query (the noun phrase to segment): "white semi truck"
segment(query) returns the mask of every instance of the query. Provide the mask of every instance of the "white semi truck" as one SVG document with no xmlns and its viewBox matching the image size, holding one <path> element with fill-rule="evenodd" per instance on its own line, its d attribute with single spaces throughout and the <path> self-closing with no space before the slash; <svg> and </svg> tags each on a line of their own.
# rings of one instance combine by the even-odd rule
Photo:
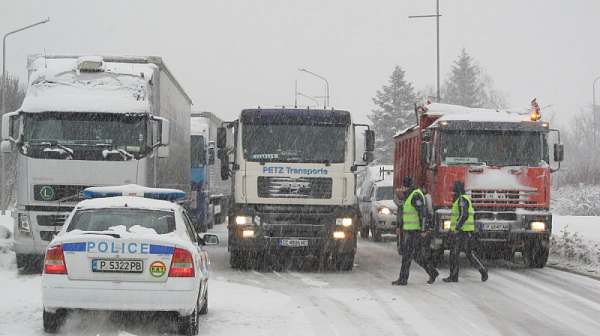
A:
<svg viewBox="0 0 600 336">
<path fill-rule="evenodd" d="M 29 55 L 27 65 L 29 76 L 27 95 L 20 109 L 4 115 L 2 125 L 2 151 L 17 150 L 17 199 L 13 214 L 15 249 L 18 267 L 25 267 L 33 271 L 38 270 L 48 244 L 61 227 L 74 206 L 83 199 L 83 191 L 86 187 L 136 184 L 144 186 L 180 189 L 188 193 L 190 189 L 190 124 L 191 100 L 164 63 L 161 57 L 149 56 L 103 56 Z"/>
<path fill-rule="evenodd" d="M 225 128 L 219 128 L 217 145 L 222 166 L 221 173 L 223 179 L 232 178 L 232 192 L 228 223 L 230 263 L 233 268 L 246 268 L 260 266 L 266 255 L 286 256 L 313 255 L 327 268 L 351 271 L 357 246 L 357 199 L 355 190 L 357 167 L 355 149 L 356 126 L 366 126 L 354 124 L 348 111 L 331 109 L 287 108 L 253 108 L 243 110 L 237 120 L 226 125 L 234 130 L 234 142 L 227 145 Z M 373 158 L 374 132 L 367 129 L 365 133 L 366 151 L 362 161 L 370 162 Z M 233 155 L 233 161 L 229 164 L 229 155 Z"/>
</svg>

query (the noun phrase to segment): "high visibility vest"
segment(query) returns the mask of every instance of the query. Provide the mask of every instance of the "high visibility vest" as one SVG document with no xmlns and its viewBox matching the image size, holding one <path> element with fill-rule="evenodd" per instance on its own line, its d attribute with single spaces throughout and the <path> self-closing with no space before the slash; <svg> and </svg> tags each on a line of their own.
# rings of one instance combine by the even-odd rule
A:
<svg viewBox="0 0 600 336">
<path fill-rule="evenodd" d="M 411 203 L 413 197 L 415 193 L 419 193 L 424 201 L 424 207 L 425 205 L 425 198 L 421 190 L 415 189 L 407 198 L 404 203 L 403 208 L 403 230 L 420 230 L 421 228 L 420 224 L 419 217 L 417 210 Z"/>
<path fill-rule="evenodd" d="M 452 208 L 451 217 L 451 226 L 449 230 L 454 231 L 460 215 L 459 202 L 460 198 L 463 198 L 467 200 L 469 205 L 468 210 L 468 217 L 461 227 L 461 231 L 474 231 L 474 211 L 470 200 L 467 195 L 461 195 L 454 203 Z"/>
</svg>

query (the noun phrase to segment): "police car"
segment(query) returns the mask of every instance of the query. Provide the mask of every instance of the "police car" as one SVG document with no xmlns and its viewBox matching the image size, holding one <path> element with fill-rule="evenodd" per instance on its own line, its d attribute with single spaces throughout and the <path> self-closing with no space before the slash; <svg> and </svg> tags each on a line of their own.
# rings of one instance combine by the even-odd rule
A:
<svg viewBox="0 0 600 336">
<path fill-rule="evenodd" d="M 151 188 L 129 185 L 117 187 L 97 187 L 85 189 L 84 195 L 93 198 L 79 203 L 74 209 L 58 234 L 49 245 L 45 257 L 42 280 L 43 320 L 44 330 L 51 333 L 56 332 L 64 322 L 69 310 L 141 311 L 148 312 L 173 312 L 178 314 L 178 326 L 180 334 L 195 335 L 199 330 L 198 315 L 208 313 L 208 269 L 209 259 L 203 244 L 218 244 L 218 236 L 206 234 L 201 239 L 197 234 L 187 213 L 180 205 L 167 201 L 185 197 L 180 190 Z"/>
</svg>

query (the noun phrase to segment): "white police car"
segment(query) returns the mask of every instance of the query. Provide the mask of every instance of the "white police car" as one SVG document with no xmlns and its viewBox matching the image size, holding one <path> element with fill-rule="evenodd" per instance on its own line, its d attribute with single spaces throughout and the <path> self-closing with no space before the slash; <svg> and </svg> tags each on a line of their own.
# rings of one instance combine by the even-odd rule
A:
<svg viewBox="0 0 600 336">
<path fill-rule="evenodd" d="M 42 278 L 43 322 L 45 332 L 56 332 L 65 320 L 69 310 L 143 311 L 174 312 L 178 314 L 178 327 L 181 334 L 197 334 L 199 329 L 198 314 L 206 314 L 208 309 L 208 255 L 201 245 L 208 244 L 218 244 L 218 236 L 206 234 L 202 239 L 198 236 L 186 211 L 178 204 L 166 201 L 184 197 L 184 193 L 178 190 L 150 188 L 129 185 L 117 187 L 97 187 L 85 189 L 84 195 L 91 197 L 101 197 L 80 202 L 74 209 L 58 234 L 49 245 L 46 253 Z"/>
</svg>

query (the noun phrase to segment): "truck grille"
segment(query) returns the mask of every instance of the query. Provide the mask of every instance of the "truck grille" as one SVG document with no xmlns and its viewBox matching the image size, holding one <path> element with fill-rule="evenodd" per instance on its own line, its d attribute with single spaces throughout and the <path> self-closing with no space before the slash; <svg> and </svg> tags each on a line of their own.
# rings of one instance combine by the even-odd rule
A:
<svg viewBox="0 0 600 336">
<path fill-rule="evenodd" d="M 537 202 L 531 201 L 531 195 L 537 195 L 537 190 L 470 190 L 470 198 L 473 205 L 484 205 L 491 206 L 500 205 L 537 204 Z"/>
<path fill-rule="evenodd" d="M 33 188 L 34 196 L 34 200 L 38 201 L 55 202 L 63 202 L 76 203 L 81 201 L 85 199 L 83 195 L 83 190 L 90 186 L 72 185 L 34 185 Z"/>
<path fill-rule="evenodd" d="M 66 215 L 38 215 L 37 217 L 37 221 L 38 225 L 43 226 L 62 226 L 65 222 L 68 216 L 68 214 L 64 214 Z"/>
<path fill-rule="evenodd" d="M 332 178 L 310 178 L 272 177 L 258 177 L 257 183 L 258 185 L 258 197 L 263 198 L 297 198 L 326 199 L 330 199 L 332 194 Z"/>
</svg>

